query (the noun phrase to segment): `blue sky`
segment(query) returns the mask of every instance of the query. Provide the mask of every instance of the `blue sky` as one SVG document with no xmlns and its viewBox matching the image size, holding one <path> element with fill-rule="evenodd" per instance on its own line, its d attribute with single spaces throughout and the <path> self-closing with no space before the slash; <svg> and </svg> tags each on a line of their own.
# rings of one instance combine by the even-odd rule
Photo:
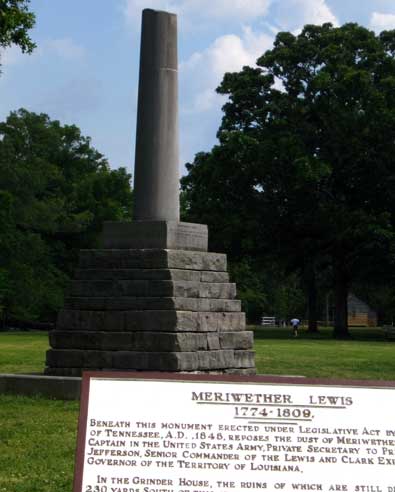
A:
<svg viewBox="0 0 395 492">
<path fill-rule="evenodd" d="M 109 159 L 111 167 L 125 166 L 133 173 L 141 12 L 145 7 L 177 12 L 179 25 L 180 159 L 181 171 L 185 162 L 192 160 L 196 152 L 209 150 L 216 141 L 215 135 L 221 120 L 221 108 L 225 99 L 214 92 L 225 72 L 240 70 L 244 64 L 253 64 L 258 56 L 271 47 L 276 33 L 280 30 L 298 31 L 306 23 L 320 24 L 329 21 L 337 25 L 347 22 L 357 22 L 376 31 L 395 28 L 395 0 L 31 0 L 31 9 L 36 15 L 36 26 L 31 34 L 38 47 L 32 56 L 24 55 L 15 47 L 1 53 L 3 73 L 0 77 L 0 121 L 4 120 L 10 111 L 23 107 L 31 111 L 47 113 L 52 119 L 79 126 L 83 134 L 92 138 L 93 145 Z"/>
</svg>

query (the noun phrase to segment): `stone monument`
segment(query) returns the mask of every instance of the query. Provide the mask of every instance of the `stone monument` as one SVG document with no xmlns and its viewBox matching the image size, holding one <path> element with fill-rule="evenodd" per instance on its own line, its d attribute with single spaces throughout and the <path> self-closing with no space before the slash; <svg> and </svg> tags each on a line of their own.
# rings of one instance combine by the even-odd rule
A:
<svg viewBox="0 0 395 492">
<path fill-rule="evenodd" d="M 180 222 L 179 217 L 178 105 L 177 16 L 170 13 L 148 9 L 143 10 L 137 125 L 133 222 L 127 223 L 104 223 L 101 250 L 81 250 L 79 264 L 63 309 L 59 313 L 55 330 L 50 333 L 50 349 L 47 353 L 45 374 L 54 375 L 77 376 L 84 370 L 139 370 L 255 374 L 253 334 L 245 329 L 245 316 L 236 297 L 235 284 L 229 282 L 225 254 L 207 253 L 208 234 L 206 225 Z"/>
</svg>

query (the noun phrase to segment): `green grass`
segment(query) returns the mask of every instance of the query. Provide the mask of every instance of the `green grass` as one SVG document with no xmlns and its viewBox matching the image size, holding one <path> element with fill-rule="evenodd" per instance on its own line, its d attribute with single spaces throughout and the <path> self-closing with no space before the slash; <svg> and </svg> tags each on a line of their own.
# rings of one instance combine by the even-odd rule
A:
<svg viewBox="0 0 395 492">
<path fill-rule="evenodd" d="M 28 398 L 16 396 L 0 395 L 0 492 L 71 492 L 73 472 L 77 422 L 79 403 L 58 401 L 39 398 Z"/>
<path fill-rule="evenodd" d="M 48 332 L 0 332 L 0 373 L 32 373 L 37 372 L 42 373 L 45 365 L 45 355 L 46 351 L 49 347 L 48 342 Z"/>
<path fill-rule="evenodd" d="M 255 343 L 257 371 L 261 374 L 290 375 L 299 375 L 308 377 L 383 380 L 395 380 L 395 343 L 386 341 L 381 329 L 350 329 L 351 338 L 346 340 L 333 340 L 331 329 L 320 329 L 320 334 L 310 335 L 302 328 L 297 338 L 292 338 L 290 329 L 273 329 L 260 327 L 255 330 Z"/>
<path fill-rule="evenodd" d="M 46 399 L 0 395 L 0 492 L 71 492 L 72 485 L 79 402 L 65 402 Z M 301 375 L 310 377 L 395 380 L 395 343 L 387 342 L 380 329 L 352 329 L 350 340 L 340 341 L 332 340 L 330 329 L 322 329 L 318 335 L 310 335 L 302 328 L 297 338 L 292 338 L 290 329 L 256 327 L 255 332 L 256 361 L 258 374 Z M 48 347 L 48 336 L 46 332 L 11 332 L 0 334 L 0 373 L 26 373 L 43 372 L 45 353 Z"/>
</svg>

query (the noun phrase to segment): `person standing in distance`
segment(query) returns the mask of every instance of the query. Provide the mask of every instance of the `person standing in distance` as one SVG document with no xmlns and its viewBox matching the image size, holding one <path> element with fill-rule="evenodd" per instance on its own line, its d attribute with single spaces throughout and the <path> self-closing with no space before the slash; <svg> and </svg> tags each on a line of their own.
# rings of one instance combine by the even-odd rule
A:
<svg viewBox="0 0 395 492">
<path fill-rule="evenodd" d="M 290 320 L 291 326 L 292 324 L 293 332 L 293 336 L 296 337 L 297 337 L 298 333 L 298 329 L 300 322 L 301 321 L 297 318 L 294 318 Z"/>
</svg>

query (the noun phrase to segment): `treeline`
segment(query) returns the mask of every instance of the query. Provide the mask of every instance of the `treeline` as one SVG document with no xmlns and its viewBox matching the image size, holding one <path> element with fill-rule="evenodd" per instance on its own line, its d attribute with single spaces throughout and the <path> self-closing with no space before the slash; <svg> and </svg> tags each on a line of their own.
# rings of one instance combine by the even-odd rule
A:
<svg viewBox="0 0 395 492">
<path fill-rule="evenodd" d="M 379 35 L 355 24 L 347 24 L 339 28 L 326 24 L 322 26 L 307 25 L 297 37 L 289 32 L 278 33 L 272 50 L 259 57 L 256 68 L 246 67 L 238 73 L 227 73 L 217 91 L 229 97 L 223 108 L 223 120 L 218 132 L 219 143 L 210 152 L 197 154 L 194 161 L 187 165 L 188 175 L 182 179 L 185 219 L 208 222 L 211 233 L 211 244 L 214 249 L 228 251 L 233 261 L 233 268 L 247 306 L 278 315 L 275 299 L 283 299 L 295 286 L 295 315 L 308 314 L 310 331 L 317 330 L 317 318 L 322 318 L 323 303 L 331 291 L 334 305 L 334 335 L 340 337 L 347 336 L 347 297 L 349 292 L 359 293 L 378 310 L 382 322 L 394 316 L 395 298 L 394 279 L 395 235 L 395 31 L 384 32 Z M 301 291 L 308 304 L 297 303 Z"/>
<path fill-rule="evenodd" d="M 57 311 L 63 302 L 64 290 L 77 259 L 78 249 L 96 247 L 103 220 L 129 220 L 132 195 L 129 175 L 124 168 L 111 170 L 106 159 L 91 146 L 90 139 L 81 135 L 80 129 L 73 125 L 63 125 L 44 114 L 36 114 L 22 109 L 10 114 L 6 121 L 0 124 L 0 312 L 3 325 L 14 320 L 26 320 L 53 321 Z"/>
<path fill-rule="evenodd" d="M 309 319 L 309 328 L 312 332 L 334 304 L 334 336 L 347 336 L 347 297 L 350 290 L 378 311 L 380 322 L 392 322 L 395 312 L 395 30 L 378 35 L 353 23 L 337 28 L 327 23 L 322 26 L 306 26 L 300 34 L 278 33 L 273 48 L 259 58 L 257 67 L 244 67 L 242 71 L 225 75 L 218 92 L 227 96 L 216 146 L 209 152 L 197 154 L 181 181 L 182 220 L 209 224 L 210 250 L 229 253 L 232 275 L 250 321 L 258 321 L 262 315 L 274 315 L 285 320 L 295 316 Z M 12 113 L 0 126 L 0 311 L 2 320 L 26 320 L 53 321 L 63 301 L 64 290 L 76 262 L 78 249 L 97 247 L 103 220 L 130 220 L 132 200 L 131 178 L 124 168 L 112 170 L 106 160 L 76 126 L 53 121 L 46 114 L 35 114 L 22 109 Z"/>
</svg>

